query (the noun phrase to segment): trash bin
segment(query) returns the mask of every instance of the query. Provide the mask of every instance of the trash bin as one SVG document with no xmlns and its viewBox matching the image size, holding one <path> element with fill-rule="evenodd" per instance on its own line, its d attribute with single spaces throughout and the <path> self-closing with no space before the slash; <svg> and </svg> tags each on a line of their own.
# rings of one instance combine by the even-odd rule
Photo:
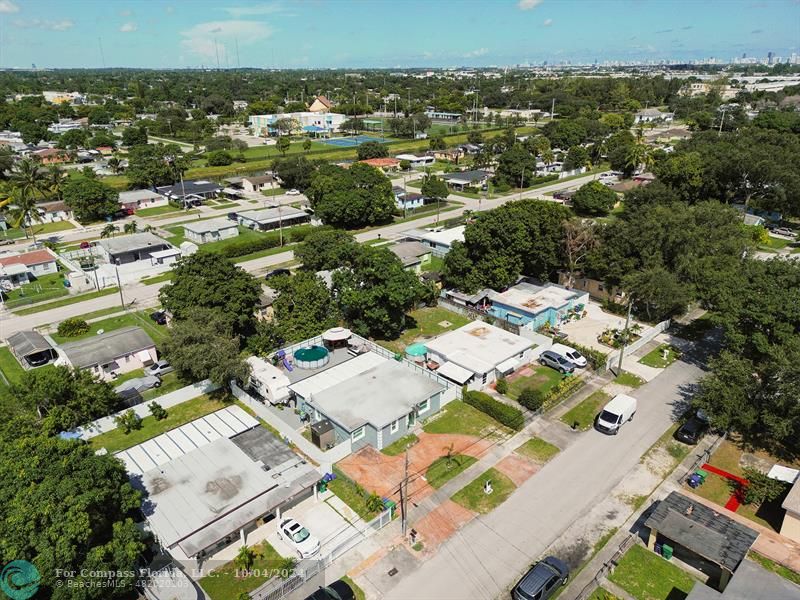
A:
<svg viewBox="0 0 800 600">
<path fill-rule="evenodd" d="M 396 502 L 392 500 L 388 499 L 384 499 L 383 502 L 384 507 L 390 511 L 390 517 L 393 518 L 396 507 Z"/>
<path fill-rule="evenodd" d="M 662 553 L 662 543 L 656 542 L 654 545 L 654 551 L 656 554 L 661 555 Z"/>
<path fill-rule="evenodd" d="M 673 547 L 670 546 L 666 544 L 662 544 L 662 557 L 666 559 L 666 560 L 670 560 L 672 558 L 673 554 Z"/>
<path fill-rule="evenodd" d="M 694 473 L 700 477 L 702 482 L 706 482 L 705 481 L 708 476 L 709 472 L 702 469 L 697 469 Z"/>
</svg>

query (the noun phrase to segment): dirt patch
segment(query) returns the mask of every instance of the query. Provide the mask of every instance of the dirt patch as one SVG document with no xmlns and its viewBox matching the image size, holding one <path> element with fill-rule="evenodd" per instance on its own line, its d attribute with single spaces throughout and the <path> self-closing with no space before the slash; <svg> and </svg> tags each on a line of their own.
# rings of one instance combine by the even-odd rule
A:
<svg viewBox="0 0 800 600">
<path fill-rule="evenodd" d="M 505 475 L 509 477 L 518 488 L 539 470 L 540 466 L 522 457 L 512 454 L 499 461 L 494 467 Z"/>
<path fill-rule="evenodd" d="M 418 538 L 423 542 L 424 548 L 422 554 L 433 553 L 441 543 L 445 541 L 458 530 L 475 517 L 477 514 L 448 499 L 427 515 L 415 523 L 413 527 L 419 534 Z"/>
</svg>

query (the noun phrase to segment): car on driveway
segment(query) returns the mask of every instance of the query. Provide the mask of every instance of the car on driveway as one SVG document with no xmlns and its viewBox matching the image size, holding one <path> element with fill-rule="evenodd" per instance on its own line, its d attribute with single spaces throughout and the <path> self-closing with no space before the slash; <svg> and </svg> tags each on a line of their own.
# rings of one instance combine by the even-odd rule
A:
<svg viewBox="0 0 800 600">
<path fill-rule="evenodd" d="M 355 600 L 355 594 L 349 584 L 342 580 L 338 580 L 325 587 L 321 587 L 316 591 L 304 599 L 307 600 Z"/>
<path fill-rule="evenodd" d="M 539 357 L 539 361 L 542 365 L 550 367 L 564 374 L 574 372 L 576 365 L 569 360 L 557 353 L 546 349 Z"/>
<path fill-rule="evenodd" d="M 795 237 L 795 232 L 789 228 L 783 227 L 778 228 L 774 229 L 773 228 L 772 233 L 788 237 Z"/>
<path fill-rule="evenodd" d="M 155 363 L 146 369 L 145 372 L 147 375 L 154 376 L 161 376 L 174 371 L 174 367 L 166 360 L 160 360 Z"/>
<path fill-rule="evenodd" d="M 315 537 L 311 535 L 309 531 L 294 519 L 288 518 L 281 522 L 279 528 L 279 537 L 285 541 L 293 547 L 301 560 L 316 555 L 320 550 L 320 541 Z"/>
<path fill-rule="evenodd" d="M 516 585 L 513 589 L 511 595 L 514 600 L 546 600 L 554 595 L 559 588 L 567 583 L 570 571 L 566 563 L 555 557 L 550 556 L 535 564 L 531 568 Z"/>
<path fill-rule="evenodd" d="M 675 433 L 675 438 L 679 441 L 691 445 L 697 444 L 709 427 L 708 419 L 703 411 L 698 411 L 687 420 L 683 424 Z"/>
<path fill-rule="evenodd" d="M 583 368 L 587 366 L 587 359 L 579 352 L 573 348 L 564 344 L 556 343 L 551 346 L 550 351 L 560 355 L 580 368 Z"/>
<path fill-rule="evenodd" d="M 282 276 L 291 276 L 291 270 L 284 268 L 277 268 L 266 273 L 264 278 L 268 280 L 275 277 Z"/>
<path fill-rule="evenodd" d="M 160 378 L 154 375 L 145 375 L 145 376 L 128 380 L 117 386 L 114 390 L 116 394 L 123 394 L 131 392 L 129 391 L 143 392 L 153 388 L 158 388 L 161 384 Z"/>
<path fill-rule="evenodd" d="M 295 189 L 291 189 L 286 192 L 286 195 L 292 195 L 292 196 L 296 195 L 300 195 L 301 192 L 299 190 Z"/>
</svg>

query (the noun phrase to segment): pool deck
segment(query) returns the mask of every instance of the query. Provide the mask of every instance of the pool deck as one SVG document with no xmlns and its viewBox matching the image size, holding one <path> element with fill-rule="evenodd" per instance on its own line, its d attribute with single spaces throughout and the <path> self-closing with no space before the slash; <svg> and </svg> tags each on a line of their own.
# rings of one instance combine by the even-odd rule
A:
<svg viewBox="0 0 800 600">
<path fill-rule="evenodd" d="M 294 365 L 294 369 L 290 372 L 282 368 L 282 363 L 278 363 L 287 376 L 292 384 L 322 372 L 330 368 L 354 358 L 346 348 L 338 348 L 330 351 L 330 359 L 327 364 L 321 367 L 312 369 L 306 369 L 298 367 Z"/>
</svg>

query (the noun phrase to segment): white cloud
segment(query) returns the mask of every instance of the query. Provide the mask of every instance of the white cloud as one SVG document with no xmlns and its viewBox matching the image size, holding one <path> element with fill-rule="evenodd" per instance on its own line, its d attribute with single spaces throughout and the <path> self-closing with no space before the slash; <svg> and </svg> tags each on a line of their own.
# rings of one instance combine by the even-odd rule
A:
<svg viewBox="0 0 800 600">
<path fill-rule="evenodd" d="M 243 16 L 255 16 L 273 14 L 281 11 L 283 7 L 279 2 L 271 2 L 267 3 L 263 3 L 246 6 L 228 7 L 223 9 L 235 18 L 239 18 Z"/>
<path fill-rule="evenodd" d="M 239 45 L 247 45 L 270 37 L 273 29 L 265 23 L 256 21 L 230 20 L 202 23 L 198 24 L 187 30 L 181 32 L 182 39 L 181 44 L 186 51 L 202 58 L 215 60 L 219 55 L 219 60 L 223 61 L 227 42 L 234 43 L 234 39 Z"/>
<path fill-rule="evenodd" d="M 52 31 L 65 31 L 72 28 L 75 23 L 71 20 L 67 19 L 55 21 L 36 19 L 29 19 L 25 20 L 19 19 L 12 22 L 16 27 L 28 29 L 42 29 Z"/>
<path fill-rule="evenodd" d="M 489 53 L 489 49 L 484 47 L 468 52 L 463 55 L 464 58 L 473 58 L 483 56 Z"/>
<path fill-rule="evenodd" d="M 549 18 L 544 20 L 543 24 L 547 27 L 553 24 L 553 19 L 549 19 Z"/>
<path fill-rule="evenodd" d="M 531 10 L 535 8 L 542 3 L 543 0 L 519 0 L 518 5 L 519 10 Z"/>
<path fill-rule="evenodd" d="M 0 0 L 0 14 L 6 14 L 17 13 L 20 9 L 18 5 L 11 0 Z"/>
<path fill-rule="evenodd" d="M 136 31 L 138 27 L 136 23 L 134 22 L 127 22 L 120 26 L 119 31 L 122 32 L 132 32 Z"/>
</svg>

